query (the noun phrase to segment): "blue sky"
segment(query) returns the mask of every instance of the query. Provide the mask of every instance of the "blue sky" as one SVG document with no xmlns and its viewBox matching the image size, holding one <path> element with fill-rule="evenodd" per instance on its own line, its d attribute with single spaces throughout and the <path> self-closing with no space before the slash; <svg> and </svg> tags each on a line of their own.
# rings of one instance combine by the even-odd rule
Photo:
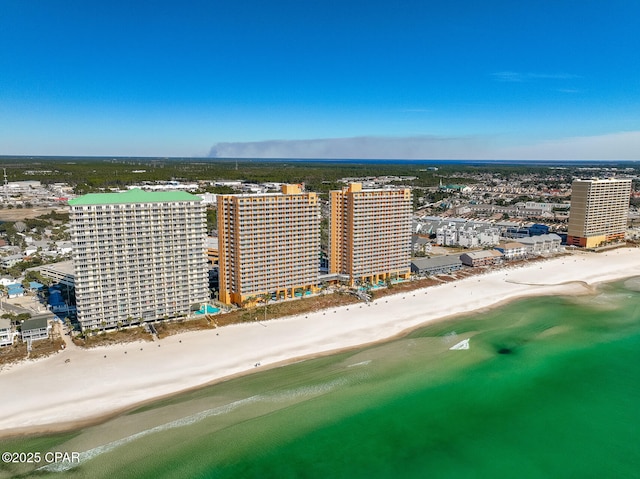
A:
<svg viewBox="0 0 640 479">
<path fill-rule="evenodd" d="M 239 156 L 262 157 L 640 159 L 640 28 L 640 3 L 636 0 L 541 0 L 377 1 L 373 0 L 173 1 L 0 0 L 0 154 L 44 155 Z"/>
</svg>

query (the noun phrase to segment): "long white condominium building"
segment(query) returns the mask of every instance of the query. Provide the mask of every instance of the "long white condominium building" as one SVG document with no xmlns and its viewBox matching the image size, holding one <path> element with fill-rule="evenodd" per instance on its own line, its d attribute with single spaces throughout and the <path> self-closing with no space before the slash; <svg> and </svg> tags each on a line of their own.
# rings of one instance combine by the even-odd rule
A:
<svg viewBox="0 0 640 479">
<path fill-rule="evenodd" d="M 218 195 L 218 222 L 220 290 L 219 300 L 228 304 L 256 300 L 267 294 L 281 298 L 292 298 L 313 292 L 318 285 L 320 242 L 320 210 L 316 193 L 302 192 L 300 185 L 283 185 L 281 193 L 260 194 Z"/>
<path fill-rule="evenodd" d="M 608 242 L 624 240 L 629 208 L 632 179 L 576 179 L 572 184 L 572 192 L 567 244 L 589 248 L 598 246 Z"/>
<path fill-rule="evenodd" d="M 208 275 L 204 243 L 206 232 L 205 212 L 199 197 L 183 192 L 149 192 L 133 189 L 122 193 L 88 194 L 69 201 L 77 310 L 78 318 L 83 330 L 129 324 L 149 320 L 175 317 L 189 314 L 192 306 L 208 301 Z"/>
<path fill-rule="evenodd" d="M 331 214 L 329 244 L 330 255 L 329 262 L 329 273 L 349 275 L 351 284 L 359 283 L 369 283 L 376 284 L 389 278 L 406 278 L 410 275 L 412 204 L 411 190 L 407 188 L 363 190 L 361 183 L 352 183 L 348 187 L 330 192 L 330 202 Z"/>
</svg>

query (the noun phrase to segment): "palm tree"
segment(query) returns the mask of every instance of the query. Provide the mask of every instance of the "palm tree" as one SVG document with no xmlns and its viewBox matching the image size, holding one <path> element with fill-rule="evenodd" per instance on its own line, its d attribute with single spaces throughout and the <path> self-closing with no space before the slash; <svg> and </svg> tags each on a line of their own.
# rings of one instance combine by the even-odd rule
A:
<svg viewBox="0 0 640 479">
<path fill-rule="evenodd" d="M 262 299 L 264 302 L 264 319 L 266 322 L 267 312 L 267 307 L 268 303 L 271 298 L 271 294 L 269 293 L 265 293 L 262 295 Z"/>
<path fill-rule="evenodd" d="M 248 296 L 241 301 L 240 305 L 243 309 L 248 307 L 251 303 L 255 302 L 255 298 L 252 296 Z"/>
<path fill-rule="evenodd" d="M 387 276 L 385 279 L 386 285 L 389 289 L 393 287 L 393 285 L 392 281 L 391 276 Z"/>
</svg>

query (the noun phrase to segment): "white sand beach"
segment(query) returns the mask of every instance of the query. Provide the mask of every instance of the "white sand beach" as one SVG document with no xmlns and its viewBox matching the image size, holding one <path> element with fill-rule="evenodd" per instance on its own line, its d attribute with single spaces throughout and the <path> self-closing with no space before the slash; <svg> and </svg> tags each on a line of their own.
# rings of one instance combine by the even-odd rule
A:
<svg viewBox="0 0 640 479">
<path fill-rule="evenodd" d="M 150 343 L 133 343 L 86 350 L 70 348 L 49 358 L 6 366 L 0 372 L 0 438 L 22 433 L 59 430 L 107 416 L 144 402 L 204 385 L 238 374 L 255 372 L 267 367 L 298 359 L 358 346 L 390 338 L 429 322 L 486 308 L 520 297 L 539 295 L 589 293 L 593 284 L 640 275 L 640 249 L 624 248 L 601 253 L 576 253 L 516 268 L 506 268 L 455 282 L 379 299 L 367 305 L 362 303 L 268 322 L 237 325 L 206 331 L 184 333 Z"/>
</svg>

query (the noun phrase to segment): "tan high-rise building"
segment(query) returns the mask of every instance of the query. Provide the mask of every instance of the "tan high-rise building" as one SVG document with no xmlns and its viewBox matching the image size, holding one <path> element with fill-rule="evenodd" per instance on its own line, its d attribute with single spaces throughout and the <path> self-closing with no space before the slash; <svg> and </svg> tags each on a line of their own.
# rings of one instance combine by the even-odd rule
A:
<svg viewBox="0 0 640 479">
<path fill-rule="evenodd" d="M 329 273 L 349 275 L 351 285 L 359 282 L 376 284 L 389 278 L 406 278 L 410 275 L 412 203 L 411 191 L 407 188 L 395 189 L 379 189 L 363 190 L 361 183 L 353 183 L 343 189 L 330 192 L 330 202 L 331 214 L 329 244 Z"/>
<path fill-rule="evenodd" d="M 575 180 L 572 184 L 572 192 L 567 244 L 590 248 L 612 241 L 623 240 L 627 226 L 631 187 L 632 179 L 613 179 L 601 179 Z"/>
<path fill-rule="evenodd" d="M 318 285 L 320 242 L 320 212 L 317 194 L 304 192 L 299 185 L 283 185 L 282 193 L 223 195 L 218 195 L 218 217 L 220 302 L 240 304 L 247 300 L 258 299 L 267 294 L 274 295 L 279 298 L 291 298 L 315 291 Z"/>
</svg>

